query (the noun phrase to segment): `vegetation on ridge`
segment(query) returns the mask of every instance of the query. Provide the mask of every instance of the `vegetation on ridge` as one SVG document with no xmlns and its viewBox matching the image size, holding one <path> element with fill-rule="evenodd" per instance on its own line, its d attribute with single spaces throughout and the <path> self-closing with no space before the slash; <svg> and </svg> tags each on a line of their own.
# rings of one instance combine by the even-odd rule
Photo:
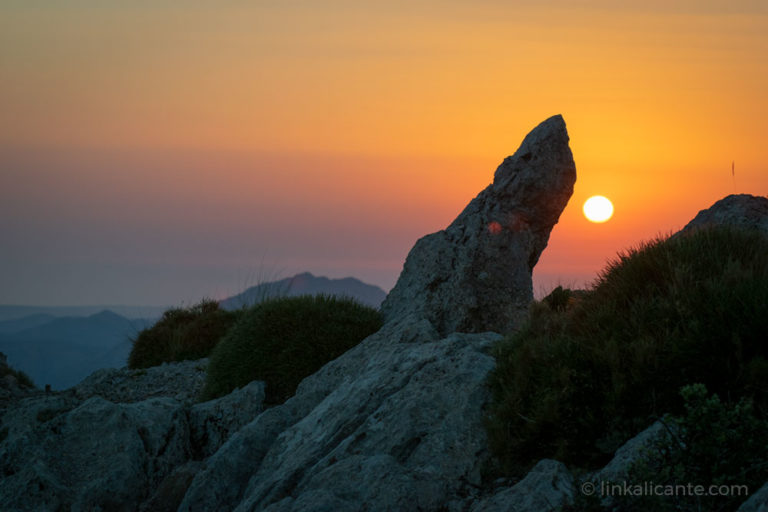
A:
<svg viewBox="0 0 768 512">
<path fill-rule="evenodd" d="M 703 229 L 645 243 L 620 255 L 601 274 L 592 289 L 571 300 L 559 290 L 557 296 L 533 305 L 529 323 L 520 332 L 506 338 L 495 349 L 497 365 L 489 380 L 494 395 L 487 421 L 490 444 L 501 473 L 521 475 L 541 458 L 555 458 L 575 467 L 594 468 L 608 461 L 617 447 L 664 414 L 683 414 L 684 404 L 678 392 L 685 385 L 700 382 L 730 405 L 745 397 L 753 400 L 756 415 L 764 419 L 768 402 L 768 250 L 768 239 L 759 233 L 719 227 Z"/>
<path fill-rule="evenodd" d="M 150 328 L 142 330 L 134 340 L 128 363 L 129 368 L 145 368 L 171 362 L 207 357 L 213 348 L 234 323 L 241 311 L 227 311 L 220 308 L 218 302 L 206 298 L 199 303 L 188 308 L 175 308 L 165 311 L 160 320 Z"/>
<path fill-rule="evenodd" d="M 768 477 L 768 467 L 764 451 L 768 441 L 768 419 L 757 414 L 750 400 L 743 398 L 736 403 L 727 404 L 716 395 L 709 395 L 705 386 L 700 383 L 682 387 L 680 394 L 684 401 L 684 412 L 679 416 L 668 416 L 662 419 L 664 427 L 657 438 L 646 447 L 644 454 L 627 469 L 626 481 L 632 490 L 652 483 L 657 492 L 607 492 L 614 500 L 608 507 L 602 504 L 597 492 L 592 495 L 577 494 L 572 506 L 565 509 L 571 512 L 641 512 L 651 510 L 661 512 L 712 512 L 737 509 L 750 492 L 754 492 L 762 486 Z M 618 491 L 624 482 L 606 482 Z M 594 488 L 600 488 L 600 482 L 593 481 Z"/>
<path fill-rule="evenodd" d="M 9 366 L 4 364 L 0 364 L 0 379 L 1 379 L 9 375 L 12 376 L 20 387 L 29 388 L 34 388 L 35 385 L 31 378 L 25 373 L 23 371 L 17 370 Z"/>
</svg>

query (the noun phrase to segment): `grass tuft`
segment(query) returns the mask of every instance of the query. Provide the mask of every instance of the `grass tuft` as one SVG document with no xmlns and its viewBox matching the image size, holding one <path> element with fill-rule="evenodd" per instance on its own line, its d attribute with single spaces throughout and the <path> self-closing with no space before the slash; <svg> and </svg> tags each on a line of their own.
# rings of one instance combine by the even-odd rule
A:
<svg viewBox="0 0 768 512">
<path fill-rule="evenodd" d="M 146 368 L 168 362 L 199 359 L 208 356 L 213 348 L 234 323 L 242 311 L 227 311 L 220 308 L 218 302 L 206 299 L 189 308 L 176 308 L 167 310 L 156 324 L 149 328 L 142 330 L 134 340 L 128 363 L 129 368 Z"/>
</svg>

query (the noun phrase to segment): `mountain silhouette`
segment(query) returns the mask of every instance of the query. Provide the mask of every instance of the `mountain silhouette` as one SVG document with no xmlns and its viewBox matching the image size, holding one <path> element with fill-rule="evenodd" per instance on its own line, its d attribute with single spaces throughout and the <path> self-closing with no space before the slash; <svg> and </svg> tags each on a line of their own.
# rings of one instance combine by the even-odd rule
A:
<svg viewBox="0 0 768 512">
<path fill-rule="evenodd" d="M 62 389 L 72 386 L 97 369 L 107 367 L 121 367 L 125 365 L 131 348 L 130 338 L 150 324 L 150 320 L 131 320 L 106 310 L 87 317 L 71 317 L 57 318 L 35 325 L 41 318 L 37 315 L 12 321 L 0 322 L 0 328 L 9 328 L 27 323 L 33 326 L 12 332 L 0 332 L 0 352 L 7 354 L 9 365 L 28 374 L 39 388 L 49 383 L 53 389 Z"/>
<path fill-rule="evenodd" d="M 249 288 L 237 295 L 220 301 L 221 307 L 225 309 L 234 309 L 258 303 L 265 299 L 283 296 L 311 295 L 322 294 L 350 297 L 377 309 L 386 297 L 385 291 L 376 286 L 365 283 L 355 278 L 350 277 L 339 279 L 333 279 L 315 276 L 307 271 L 289 278 L 257 285 Z"/>
</svg>

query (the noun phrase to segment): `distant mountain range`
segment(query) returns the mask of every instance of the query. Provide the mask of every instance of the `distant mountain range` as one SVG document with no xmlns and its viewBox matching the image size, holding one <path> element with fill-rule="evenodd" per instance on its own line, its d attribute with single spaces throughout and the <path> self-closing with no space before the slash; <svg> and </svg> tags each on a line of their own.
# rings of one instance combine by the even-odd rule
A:
<svg viewBox="0 0 768 512">
<path fill-rule="evenodd" d="M 272 282 L 264 283 L 251 287 L 239 294 L 219 302 L 222 308 L 229 309 L 235 309 L 260 302 L 269 297 L 324 294 L 351 297 L 366 305 L 376 308 L 380 306 L 386 296 L 384 290 L 376 286 L 365 283 L 355 278 L 350 277 L 339 279 L 332 279 L 316 276 L 306 271 L 292 277 Z"/>
<path fill-rule="evenodd" d="M 6 353 L 9 365 L 28 374 L 39 388 L 49 383 L 53 389 L 63 389 L 73 386 L 97 369 L 125 366 L 131 349 L 131 341 L 142 329 L 151 326 L 167 307 L 115 306 L 93 306 L 51 307 L 0 305 L 0 352 Z M 324 294 L 350 297 L 378 309 L 386 294 L 382 289 L 353 278 L 333 279 L 315 276 L 307 272 L 285 279 L 256 285 L 239 294 L 221 301 L 221 306 L 226 309 L 234 309 L 257 303 L 269 297 L 311 294 Z"/>
<path fill-rule="evenodd" d="M 131 348 L 130 338 L 154 321 L 140 318 L 131 320 L 106 310 L 88 317 L 69 317 L 57 318 L 39 314 L 0 322 L 0 352 L 5 353 L 11 366 L 28 374 L 39 388 L 49 383 L 53 389 L 63 389 L 74 385 L 98 368 L 117 367 L 124 366 Z"/>
<path fill-rule="evenodd" d="M 102 311 L 107 310 L 127 318 L 159 318 L 168 307 L 162 306 L 143 306 L 109 305 L 71 306 L 38 306 L 16 305 L 0 305 L 0 322 L 8 320 L 17 319 L 38 315 L 46 315 L 52 317 L 83 317 L 93 315 Z"/>
</svg>

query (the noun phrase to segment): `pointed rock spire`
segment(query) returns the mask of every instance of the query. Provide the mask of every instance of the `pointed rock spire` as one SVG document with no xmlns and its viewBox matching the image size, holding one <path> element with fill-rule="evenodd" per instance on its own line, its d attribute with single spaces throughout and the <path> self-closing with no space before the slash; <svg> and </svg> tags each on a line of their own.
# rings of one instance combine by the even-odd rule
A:
<svg viewBox="0 0 768 512">
<path fill-rule="evenodd" d="M 550 232 L 572 194 L 576 173 L 565 122 L 559 114 L 543 122 L 528 134 L 515 154 L 505 159 L 495 172 L 493 183 L 476 196 L 446 229 L 426 236 L 417 241 L 407 258 L 399 280 L 382 305 L 382 312 L 388 320 L 415 313 L 429 320 L 439 333 L 496 331 L 505 332 L 515 329 L 526 314 L 533 296 L 531 273 L 548 241 Z"/>
</svg>

